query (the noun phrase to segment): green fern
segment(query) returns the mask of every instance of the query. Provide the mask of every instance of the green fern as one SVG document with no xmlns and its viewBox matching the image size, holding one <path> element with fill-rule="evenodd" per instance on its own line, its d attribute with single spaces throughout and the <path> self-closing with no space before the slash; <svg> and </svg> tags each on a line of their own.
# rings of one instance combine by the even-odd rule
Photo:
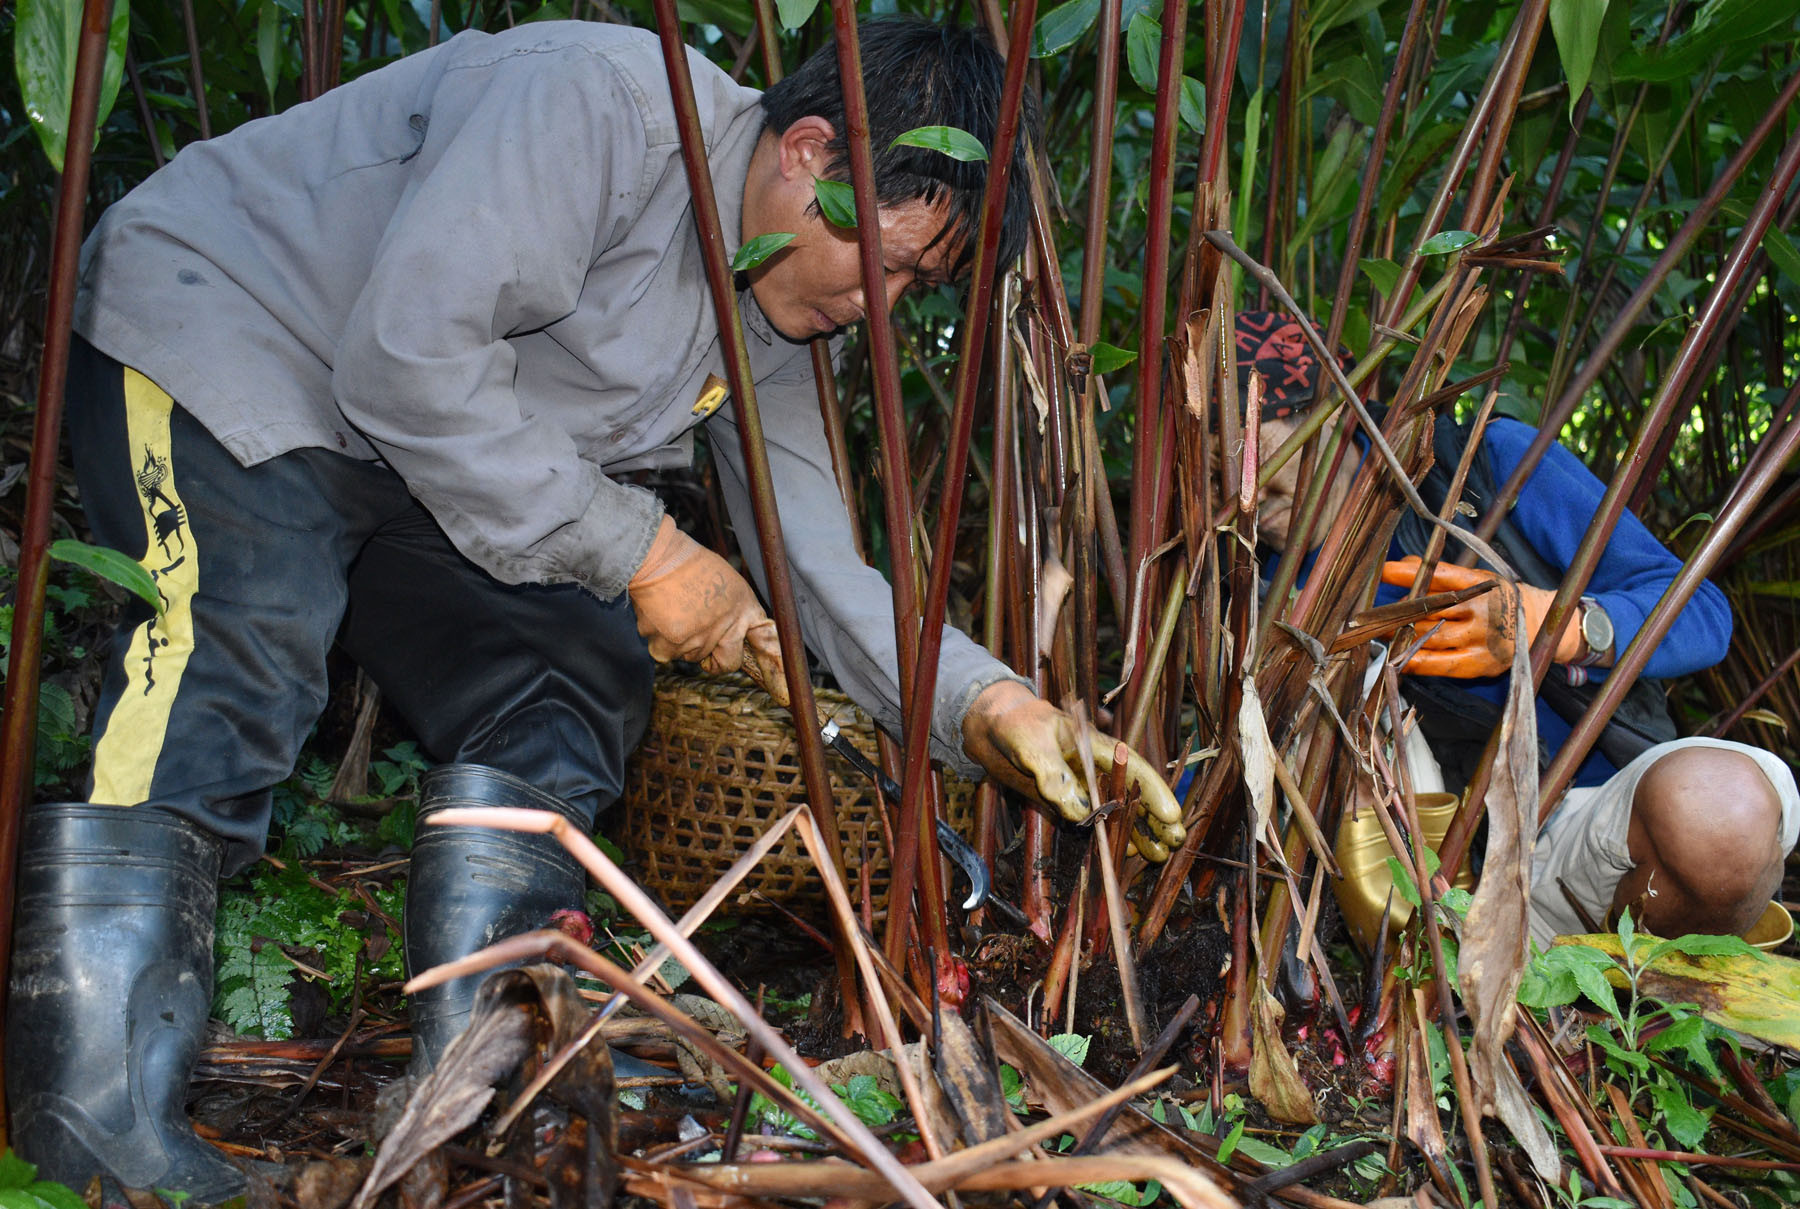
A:
<svg viewBox="0 0 1800 1209">
<path fill-rule="evenodd" d="M 347 912 L 363 913 L 364 905 L 348 888 L 333 893 L 311 882 L 297 865 L 281 869 L 265 863 L 226 888 L 216 922 L 214 1014 L 236 1032 L 277 1040 L 292 1037 L 291 995 L 294 978 L 305 977 L 285 955 L 290 951 L 327 975 L 324 987 L 333 1010 L 344 1010 L 351 999 L 360 970 L 362 977 L 385 981 L 401 977 L 399 938 L 391 936 L 379 961 L 368 962 L 366 933 L 342 920 Z M 391 917 L 399 915 L 401 890 L 376 890 L 376 900 Z"/>
</svg>

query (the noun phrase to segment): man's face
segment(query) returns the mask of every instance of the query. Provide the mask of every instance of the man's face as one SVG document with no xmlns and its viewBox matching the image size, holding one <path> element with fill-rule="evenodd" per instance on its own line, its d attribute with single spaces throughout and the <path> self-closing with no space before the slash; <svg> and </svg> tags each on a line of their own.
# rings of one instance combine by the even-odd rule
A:
<svg viewBox="0 0 1800 1209">
<path fill-rule="evenodd" d="M 806 118 L 779 138 L 766 133 L 746 183 L 742 236 L 745 241 L 765 233 L 789 232 L 796 238 L 749 274 L 752 292 L 774 327 L 789 339 L 802 340 L 836 330 L 864 318 L 870 308 L 864 292 L 856 230 L 835 227 L 813 208 L 813 181 L 825 168 L 824 144 L 831 136 L 831 127 L 821 119 Z M 948 219 L 948 199 L 930 205 L 915 201 L 879 209 L 888 308 L 910 287 L 930 288 L 945 281 L 958 246 L 954 239 L 937 240 Z"/>
</svg>

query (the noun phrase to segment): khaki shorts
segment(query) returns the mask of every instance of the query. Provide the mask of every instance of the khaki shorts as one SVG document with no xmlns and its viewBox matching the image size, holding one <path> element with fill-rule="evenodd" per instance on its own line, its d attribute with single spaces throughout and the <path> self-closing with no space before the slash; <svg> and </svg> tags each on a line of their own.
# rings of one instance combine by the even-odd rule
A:
<svg viewBox="0 0 1800 1209">
<path fill-rule="evenodd" d="M 1782 809 L 1780 840 L 1782 853 L 1791 850 L 1800 836 L 1800 797 L 1792 770 L 1783 760 L 1766 750 L 1734 742 L 1705 738 L 1688 738 L 1653 746 L 1600 786 L 1570 789 L 1537 836 L 1533 857 L 1530 923 L 1532 941 L 1541 949 L 1548 949 L 1554 936 L 1586 931 L 1563 891 L 1564 886 L 1596 921 L 1606 919 L 1619 880 L 1634 867 L 1628 851 L 1628 827 L 1638 781 L 1655 762 L 1679 748 L 1703 747 L 1737 751 L 1755 760 L 1778 793 Z"/>
</svg>

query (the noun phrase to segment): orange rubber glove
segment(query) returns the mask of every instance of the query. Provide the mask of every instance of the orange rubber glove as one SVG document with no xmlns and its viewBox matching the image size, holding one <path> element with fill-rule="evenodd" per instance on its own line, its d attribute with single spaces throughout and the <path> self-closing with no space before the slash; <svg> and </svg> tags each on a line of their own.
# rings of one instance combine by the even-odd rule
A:
<svg viewBox="0 0 1800 1209">
<path fill-rule="evenodd" d="M 1422 647 L 1401 670 L 1411 674 L 1466 678 L 1498 676 L 1510 672 L 1516 638 L 1511 593 L 1503 584 L 1484 595 L 1426 616 L 1417 623 L 1419 633 L 1435 625 Z M 1435 567 L 1427 591 L 1432 593 L 1456 590 L 1497 580 L 1496 576 L 1486 571 L 1441 563 Z M 1556 593 L 1521 583 L 1519 588 L 1528 646 L 1535 641 Z M 1410 588 L 1417 575 L 1421 559 L 1411 555 L 1405 559 L 1383 563 L 1381 576 L 1383 583 Z M 1569 663 L 1582 655 L 1584 644 L 1572 610 L 1553 657 L 1557 663 Z"/>
<path fill-rule="evenodd" d="M 1083 823 L 1093 811 L 1083 787 L 1076 720 L 1015 681 L 999 681 L 982 691 L 965 715 L 962 728 L 966 753 L 1006 786 L 1048 804 L 1070 822 Z M 1162 862 L 1185 837 L 1180 807 L 1164 779 L 1140 755 L 1127 749 L 1127 792 L 1135 784 L 1143 808 L 1142 827 L 1134 828 L 1132 844 L 1148 861 Z M 1104 783 L 1111 771 L 1111 754 L 1117 745 L 1096 732 L 1092 736 L 1097 778 Z"/>
<path fill-rule="evenodd" d="M 639 633 L 649 640 L 649 653 L 659 662 L 681 659 L 698 663 L 709 674 L 735 671 L 742 665 L 746 632 L 754 625 L 768 620 L 749 584 L 721 557 L 692 540 L 665 515 L 642 565 L 627 587 L 636 614 Z"/>
</svg>

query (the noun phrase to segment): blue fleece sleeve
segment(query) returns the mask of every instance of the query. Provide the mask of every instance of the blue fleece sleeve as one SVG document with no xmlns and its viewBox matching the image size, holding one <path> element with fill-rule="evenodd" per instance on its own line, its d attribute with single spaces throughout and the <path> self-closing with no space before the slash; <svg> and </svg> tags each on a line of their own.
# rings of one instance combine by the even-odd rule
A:
<svg viewBox="0 0 1800 1209">
<path fill-rule="evenodd" d="M 1605 494 L 1605 486 L 1571 451 L 1553 443 L 1523 488 L 1510 517 L 1546 561 L 1565 570 L 1571 564 L 1582 539 Z M 1591 579 L 1588 593 L 1598 598 L 1614 622 L 1617 652 L 1623 653 L 1683 564 L 1629 511 L 1621 517 Z M 1716 664 L 1726 655 L 1732 630 L 1732 614 L 1723 593 L 1710 582 L 1702 582 L 1644 668 L 1646 677 L 1664 678 L 1688 674 Z M 1514 420 L 1498 418 L 1490 423 L 1485 436 L 1497 480 L 1504 482 L 1512 474 L 1535 435 L 1535 429 Z M 1607 669 L 1596 669 L 1597 680 Z"/>
</svg>

